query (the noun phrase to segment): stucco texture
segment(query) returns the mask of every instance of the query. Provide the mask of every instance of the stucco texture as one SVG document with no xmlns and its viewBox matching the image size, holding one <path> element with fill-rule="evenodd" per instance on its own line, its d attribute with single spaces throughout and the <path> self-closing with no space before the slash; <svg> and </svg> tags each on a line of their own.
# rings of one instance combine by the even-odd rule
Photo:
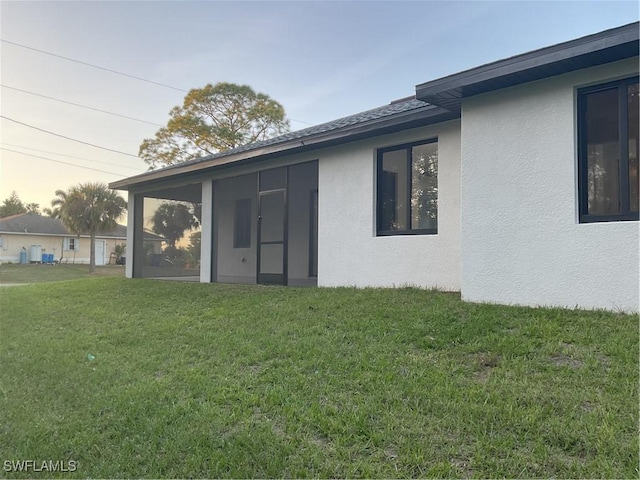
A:
<svg viewBox="0 0 640 480">
<path fill-rule="evenodd" d="M 556 306 L 638 311 L 638 239 L 638 221 L 579 224 L 578 217 L 576 118 L 576 88 L 637 74 L 637 59 L 594 68 L 467 99 L 463 102 L 462 115 L 461 215 L 462 225 L 462 295 L 465 300 L 538 306 Z"/>
<path fill-rule="evenodd" d="M 453 291 L 460 289 L 460 217 L 459 212 L 460 186 L 460 128 L 458 120 L 350 144 L 337 149 L 324 151 L 319 157 L 319 249 L 318 284 L 324 286 L 395 287 L 407 285 Z M 438 138 L 438 234 L 431 235 L 376 236 L 376 202 L 375 195 L 376 149 L 431 138 Z"/>
</svg>

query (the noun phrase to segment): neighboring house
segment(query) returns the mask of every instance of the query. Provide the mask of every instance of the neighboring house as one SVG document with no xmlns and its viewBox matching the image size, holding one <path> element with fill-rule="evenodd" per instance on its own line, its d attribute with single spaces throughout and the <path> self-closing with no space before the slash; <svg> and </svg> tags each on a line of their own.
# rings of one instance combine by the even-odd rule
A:
<svg viewBox="0 0 640 480">
<path fill-rule="evenodd" d="M 0 218 L 0 262 L 20 263 L 20 253 L 24 247 L 27 254 L 27 262 L 41 262 L 43 253 L 52 254 L 55 262 L 89 264 L 90 240 L 89 235 L 74 235 L 67 230 L 59 219 L 53 218 L 32 213 L 26 213 Z M 116 245 L 126 244 L 126 226 L 118 225 L 113 231 L 96 235 L 96 265 L 104 265 L 115 262 L 113 255 Z M 145 232 L 145 241 L 149 241 L 155 244 L 154 250 L 159 252 L 162 238 Z"/>
<path fill-rule="evenodd" d="M 408 285 L 461 292 L 464 300 L 510 304 L 638 310 L 639 273 L 638 170 L 638 22 L 557 45 L 523 54 L 418 85 L 415 96 L 369 111 L 218 154 L 114 182 L 110 187 L 129 191 L 128 245 L 133 246 L 133 261 L 127 264 L 128 277 L 143 276 L 142 239 L 145 197 L 202 203 L 201 282 L 275 283 L 297 285 L 394 287 Z"/>
</svg>

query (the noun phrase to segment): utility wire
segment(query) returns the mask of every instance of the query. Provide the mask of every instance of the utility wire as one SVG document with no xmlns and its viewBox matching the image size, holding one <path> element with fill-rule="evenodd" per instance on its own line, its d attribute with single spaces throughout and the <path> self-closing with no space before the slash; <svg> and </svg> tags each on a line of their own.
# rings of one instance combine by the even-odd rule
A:
<svg viewBox="0 0 640 480">
<path fill-rule="evenodd" d="M 48 55 L 66 60 L 95 68 L 131 78 L 175 90 L 183 92 L 187 92 L 187 90 L 158 82 L 140 77 L 118 71 L 111 69 L 86 62 L 67 57 L 43 50 L 38 49 L 4 39 L 0 39 L 0 41 L 13 45 Z"/>
<path fill-rule="evenodd" d="M 188 90 L 154 81 L 115 70 L 97 65 L 64 56 L 18 43 L 4 39 L 0 39 L 0 41 L 6 43 L 48 55 L 66 60 L 95 68 L 141 81 L 186 93 Z M 311 126 L 314 124 L 307 122 L 290 118 L 291 121 L 304 124 Z M 25 92 L 29 94 L 33 92 Z M 107 114 L 111 112 L 103 112 Z M 144 122 L 148 124 L 152 122 Z"/>
<path fill-rule="evenodd" d="M 154 81 L 115 70 L 90 63 L 78 60 L 43 50 L 28 46 L 15 42 L 0 38 L 0 41 L 6 43 L 48 55 L 95 68 L 141 81 L 186 93 L 188 90 Z M 289 120 L 308 125 L 314 125 L 311 123 L 291 118 Z M 107 114 L 111 112 L 103 112 Z M 132 117 L 124 117 L 128 119 Z M 152 122 L 144 122 L 148 124 Z"/>
<path fill-rule="evenodd" d="M 109 151 L 136 158 L 139 156 L 128 153 L 100 146 L 87 142 L 86 142 L 69 137 L 46 130 L 21 122 L 5 116 L 0 114 L 0 117 L 10 121 L 33 129 L 56 136 L 87 145 L 97 148 Z"/>
<path fill-rule="evenodd" d="M 146 171 L 139 168 L 126 165 L 120 165 L 109 162 L 105 162 L 97 160 L 80 157 L 43 150 L 37 149 L 30 147 L 2 142 L 1 145 L 25 149 L 43 153 L 47 153 L 80 160 L 96 163 L 104 164 L 113 166 L 117 166 L 119 168 L 125 168 L 137 171 L 142 173 Z"/>
<path fill-rule="evenodd" d="M 6 85 L 0 84 L 0 88 L 1 87 L 36 96 L 79 107 L 103 113 L 120 117 L 144 123 L 161 127 L 165 127 L 163 125 L 148 121 L 112 112 L 107 111 L 92 107 L 60 99 L 37 93 L 29 91 Z"/>
<path fill-rule="evenodd" d="M 127 176 L 120 174 L 116 173 L 84 166 L 79 165 L 68 162 L 61 161 L 52 159 L 30 154 L 9 149 L 0 146 L 0 150 L 2 150 L 27 156 L 33 157 L 53 162 L 72 166 L 85 169 L 117 176 L 123 178 Z"/>
</svg>

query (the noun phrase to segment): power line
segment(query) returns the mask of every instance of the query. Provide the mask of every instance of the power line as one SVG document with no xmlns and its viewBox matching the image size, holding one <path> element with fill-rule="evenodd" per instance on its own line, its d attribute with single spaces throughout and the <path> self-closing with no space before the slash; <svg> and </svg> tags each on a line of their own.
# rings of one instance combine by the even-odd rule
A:
<svg viewBox="0 0 640 480">
<path fill-rule="evenodd" d="M 83 108 L 107 114 L 152 125 L 160 127 L 166 127 L 163 125 L 129 116 L 112 112 L 107 111 L 93 107 L 72 102 L 60 99 L 37 93 L 2 84 L 0 84 L 0 88 L 1 87 L 36 96 Z M 290 120 L 296 122 L 308 125 L 314 125 L 310 123 L 303 121 L 290 118 Z"/>
<path fill-rule="evenodd" d="M 138 171 L 138 172 L 142 173 L 146 171 L 136 167 L 132 167 L 127 165 L 116 165 L 109 162 L 105 162 L 97 160 L 80 157 L 43 150 L 37 149 L 30 147 L 2 142 L 1 146 L 3 145 L 35 151 L 39 152 L 52 154 L 67 157 L 82 160 L 90 162 L 104 164 L 114 166 L 121 168 L 125 168 Z"/>
<path fill-rule="evenodd" d="M 153 84 L 178 91 L 187 93 L 188 90 L 147 79 L 115 70 L 90 63 L 78 60 L 43 50 L 28 46 L 15 42 L 4 39 L 0 39 L 0 41 L 6 43 L 55 57 L 105 71 L 141 81 Z M 308 125 L 314 125 L 308 122 L 290 118 L 290 120 L 296 122 Z M 140 120 L 141 121 L 157 125 L 153 123 Z M 33 92 L 24 92 L 28 94 Z M 103 112 L 107 114 L 111 112 Z M 124 117 L 128 118 L 134 119 L 130 117 Z"/>
<path fill-rule="evenodd" d="M 120 117 L 144 123 L 156 126 L 163 127 L 164 125 L 120 114 L 103 110 L 96 108 L 72 102 L 29 91 L 6 85 L 0 85 L 1 87 L 36 96 L 79 107 L 103 113 Z"/>
<path fill-rule="evenodd" d="M 123 178 L 127 177 L 125 175 L 93 168 L 79 165 L 68 162 L 61 161 L 52 159 L 30 154 L 9 149 L 0 146 L 0 150 L 2 150 L 27 156 L 33 157 L 57 163 L 73 166 L 78 168 L 82 168 L 102 173 L 118 176 Z"/>
<path fill-rule="evenodd" d="M 69 137 L 59 134 L 24 123 L 2 115 L 0 117 L 10 121 L 33 129 L 56 136 L 87 145 L 97 148 L 109 151 L 136 158 L 139 156 L 128 153 L 100 146 L 87 142 L 86 142 Z"/>
<path fill-rule="evenodd" d="M 111 69 L 90 63 L 78 60 L 47 51 L 28 46 L 15 42 L 3 39 L 0 39 L 0 41 L 23 48 L 66 60 L 109 72 L 156 85 L 186 93 L 188 90 L 147 79 Z M 312 126 L 314 124 L 304 121 L 291 118 L 289 120 Z M 28 94 L 33 92 L 24 92 Z M 111 112 L 103 112 L 107 114 Z M 132 117 L 124 117 L 128 119 Z M 152 122 L 144 122 L 148 124 Z"/>
<path fill-rule="evenodd" d="M 4 39 L 0 39 L 0 41 L 23 48 L 66 60 L 95 68 L 131 78 L 175 90 L 183 92 L 187 92 L 187 90 L 147 79 L 122 72 L 111 69 L 86 62 L 67 57 L 61 55 L 31 47 Z"/>
</svg>

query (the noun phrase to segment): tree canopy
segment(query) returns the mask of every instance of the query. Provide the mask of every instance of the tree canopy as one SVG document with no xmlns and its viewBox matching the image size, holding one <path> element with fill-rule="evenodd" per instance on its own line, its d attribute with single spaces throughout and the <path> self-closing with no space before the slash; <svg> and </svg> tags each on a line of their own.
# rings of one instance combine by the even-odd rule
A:
<svg viewBox="0 0 640 480">
<path fill-rule="evenodd" d="M 126 208 L 126 201 L 103 183 L 93 183 L 89 182 L 71 187 L 68 191 L 56 190 L 57 199 L 52 200 L 51 204 L 59 213 L 59 217 L 67 229 L 76 235 L 85 234 L 90 235 L 90 261 L 89 272 L 93 273 L 95 269 L 95 237 L 97 233 L 103 233 L 115 229 L 117 220 L 124 212 Z"/>
<path fill-rule="evenodd" d="M 28 213 L 34 213 L 39 215 L 41 214 L 40 209 L 40 207 L 38 203 L 37 203 L 32 202 L 25 205 L 26 211 Z"/>
<path fill-rule="evenodd" d="M 152 229 L 153 232 L 164 237 L 167 241 L 169 247 L 175 248 L 177 241 L 184 237 L 185 232 L 198 227 L 198 222 L 192 211 L 184 203 L 172 202 L 163 202 L 157 209 L 151 219 Z"/>
<path fill-rule="evenodd" d="M 6 217 L 23 213 L 26 213 L 26 207 L 17 194 L 14 190 L 9 197 L 4 200 L 0 206 L 0 218 Z"/>
<path fill-rule="evenodd" d="M 40 214 L 40 206 L 36 203 L 29 203 L 25 204 L 19 197 L 16 191 L 12 191 L 11 195 L 3 201 L 0 207 L 0 218 L 1 218 L 24 213 L 31 213 Z"/>
<path fill-rule="evenodd" d="M 170 118 L 166 126 L 158 130 L 154 137 L 143 141 L 139 150 L 139 156 L 153 168 L 181 163 L 195 158 L 225 151 L 242 145 L 272 137 L 289 131 L 289 124 L 283 106 L 265 94 L 255 92 L 250 86 L 221 82 L 214 85 L 208 84 L 202 88 L 190 90 L 185 97 L 183 105 L 174 107 L 170 112 Z"/>
</svg>

